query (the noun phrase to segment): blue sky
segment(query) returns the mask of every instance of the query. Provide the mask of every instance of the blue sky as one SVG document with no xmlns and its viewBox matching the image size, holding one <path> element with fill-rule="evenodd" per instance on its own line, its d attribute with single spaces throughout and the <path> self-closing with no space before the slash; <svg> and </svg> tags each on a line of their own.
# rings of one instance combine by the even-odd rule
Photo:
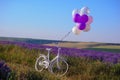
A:
<svg viewBox="0 0 120 80">
<path fill-rule="evenodd" d="M 89 14 L 93 16 L 94 20 L 94 21 L 91 25 L 91 30 L 88 32 L 83 32 L 79 35 L 77 35 L 77 36 L 72 33 L 64 40 L 75 41 L 85 41 L 90 42 L 88 41 L 99 42 L 105 42 L 116 43 L 120 43 L 120 0 L 68 0 L 70 1 L 66 0 L 0 0 L 0 36 L 7 37 L 19 37 L 26 38 L 45 39 L 53 39 L 58 40 L 62 38 L 66 33 L 70 31 L 75 24 L 72 19 L 71 12 L 72 14 L 73 9 L 79 9 L 85 6 L 89 7 L 91 13 Z"/>
</svg>

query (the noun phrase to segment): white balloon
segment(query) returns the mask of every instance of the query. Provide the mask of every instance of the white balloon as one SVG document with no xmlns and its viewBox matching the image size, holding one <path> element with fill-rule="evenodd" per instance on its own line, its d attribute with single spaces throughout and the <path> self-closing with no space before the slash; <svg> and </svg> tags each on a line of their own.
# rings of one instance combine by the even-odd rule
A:
<svg viewBox="0 0 120 80">
<path fill-rule="evenodd" d="M 79 13 L 79 10 L 78 9 L 74 9 L 72 12 L 72 16 L 73 16 L 78 13 Z"/>
<path fill-rule="evenodd" d="M 89 26 L 88 24 L 84 30 L 82 31 L 87 32 L 91 29 L 91 28 L 90 24 Z"/>
<path fill-rule="evenodd" d="M 79 30 L 75 25 L 72 29 L 72 31 L 75 35 L 79 35 L 81 31 L 82 30 Z"/>
<path fill-rule="evenodd" d="M 87 7 L 83 7 L 82 9 L 81 7 L 80 14 L 80 15 L 84 15 L 84 14 L 88 15 L 90 12 L 89 8 Z"/>
</svg>

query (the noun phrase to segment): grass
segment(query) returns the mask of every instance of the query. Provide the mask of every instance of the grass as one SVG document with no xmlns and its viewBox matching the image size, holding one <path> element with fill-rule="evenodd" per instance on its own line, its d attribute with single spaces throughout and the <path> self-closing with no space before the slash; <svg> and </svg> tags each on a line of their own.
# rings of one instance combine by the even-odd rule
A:
<svg viewBox="0 0 120 80">
<path fill-rule="evenodd" d="M 100 45 L 102 46 L 97 46 L 90 48 L 85 48 L 91 50 L 104 51 L 111 52 L 120 53 L 120 46 L 118 45 L 103 45 L 105 46 Z"/>
<path fill-rule="evenodd" d="M 89 46 L 94 45 L 100 44 L 98 43 L 86 42 L 62 42 L 58 45 L 62 47 L 77 48 L 89 48 Z M 56 44 L 52 43 L 54 44 L 44 44 L 47 45 L 52 46 L 56 46 Z"/>
<path fill-rule="evenodd" d="M 85 48 L 89 50 L 90 50 L 103 51 L 116 53 L 120 53 L 120 49 L 116 49 L 112 48 L 114 49 L 110 48 L 112 49 L 108 48 L 102 48 L 104 47 L 100 48 Z"/>
<path fill-rule="evenodd" d="M 43 72 L 36 72 L 34 68 L 35 63 L 36 59 L 39 55 L 41 52 L 41 54 L 45 54 L 48 52 L 44 50 L 31 49 L 23 48 L 19 46 L 13 45 L 1 45 L 0 43 L 0 60 L 4 60 L 11 69 L 12 70 L 11 75 L 9 80 L 120 80 L 120 64 L 108 64 L 101 62 L 98 60 L 92 60 L 80 57 L 73 57 L 65 56 L 66 59 L 67 57 L 67 61 L 69 65 L 69 69 L 66 75 L 62 77 L 58 77 L 52 74 L 46 70 L 41 71 Z M 54 56 L 53 54 L 52 57 Z"/>
<path fill-rule="evenodd" d="M 104 51 L 111 52 L 120 53 L 120 45 L 118 44 L 107 43 L 109 44 L 105 43 L 101 43 L 93 42 L 78 42 L 74 43 L 68 42 L 64 42 L 66 43 L 60 43 L 59 45 L 63 47 L 75 48 L 82 49 L 87 49 L 91 50 Z M 54 44 L 45 44 L 51 46 L 57 46 Z"/>
<path fill-rule="evenodd" d="M 94 48 L 100 48 L 113 49 L 120 49 L 120 46 L 116 45 L 106 45 L 102 46 L 97 46 Z"/>
</svg>

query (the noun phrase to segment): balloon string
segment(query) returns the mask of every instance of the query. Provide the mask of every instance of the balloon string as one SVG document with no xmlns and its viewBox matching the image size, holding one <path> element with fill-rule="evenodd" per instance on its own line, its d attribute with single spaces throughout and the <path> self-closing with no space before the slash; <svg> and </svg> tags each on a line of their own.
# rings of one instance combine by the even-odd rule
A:
<svg viewBox="0 0 120 80">
<path fill-rule="evenodd" d="M 62 37 L 60 41 L 62 41 L 68 36 L 70 36 L 68 35 L 72 32 L 70 31 L 63 37 Z"/>
<path fill-rule="evenodd" d="M 69 37 L 69 34 L 73 31 L 69 31 L 64 37 L 62 37 L 60 41 L 56 43 L 57 45 L 57 47 L 59 47 L 59 43 L 61 43 L 68 35 Z"/>
</svg>

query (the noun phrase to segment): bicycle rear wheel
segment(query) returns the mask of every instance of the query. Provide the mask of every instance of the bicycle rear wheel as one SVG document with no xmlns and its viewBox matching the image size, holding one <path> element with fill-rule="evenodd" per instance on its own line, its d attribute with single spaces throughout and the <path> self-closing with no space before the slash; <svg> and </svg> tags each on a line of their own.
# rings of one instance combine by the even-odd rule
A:
<svg viewBox="0 0 120 80">
<path fill-rule="evenodd" d="M 62 58 L 59 58 L 58 61 L 56 60 L 52 62 L 51 63 L 49 67 L 49 71 L 54 74 L 58 76 L 62 76 L 65 75 L 68 70 L 68 65 L 66 61 Z"/>
<path fill-rule="evenodd" d="M 46 56 L 41 54 L 40 55 L 37 59 L 35 65 L 35 69 L 36 71 L 41 72 L 45 67 L 43 63 L 46 59 Z"/>
</svg>

